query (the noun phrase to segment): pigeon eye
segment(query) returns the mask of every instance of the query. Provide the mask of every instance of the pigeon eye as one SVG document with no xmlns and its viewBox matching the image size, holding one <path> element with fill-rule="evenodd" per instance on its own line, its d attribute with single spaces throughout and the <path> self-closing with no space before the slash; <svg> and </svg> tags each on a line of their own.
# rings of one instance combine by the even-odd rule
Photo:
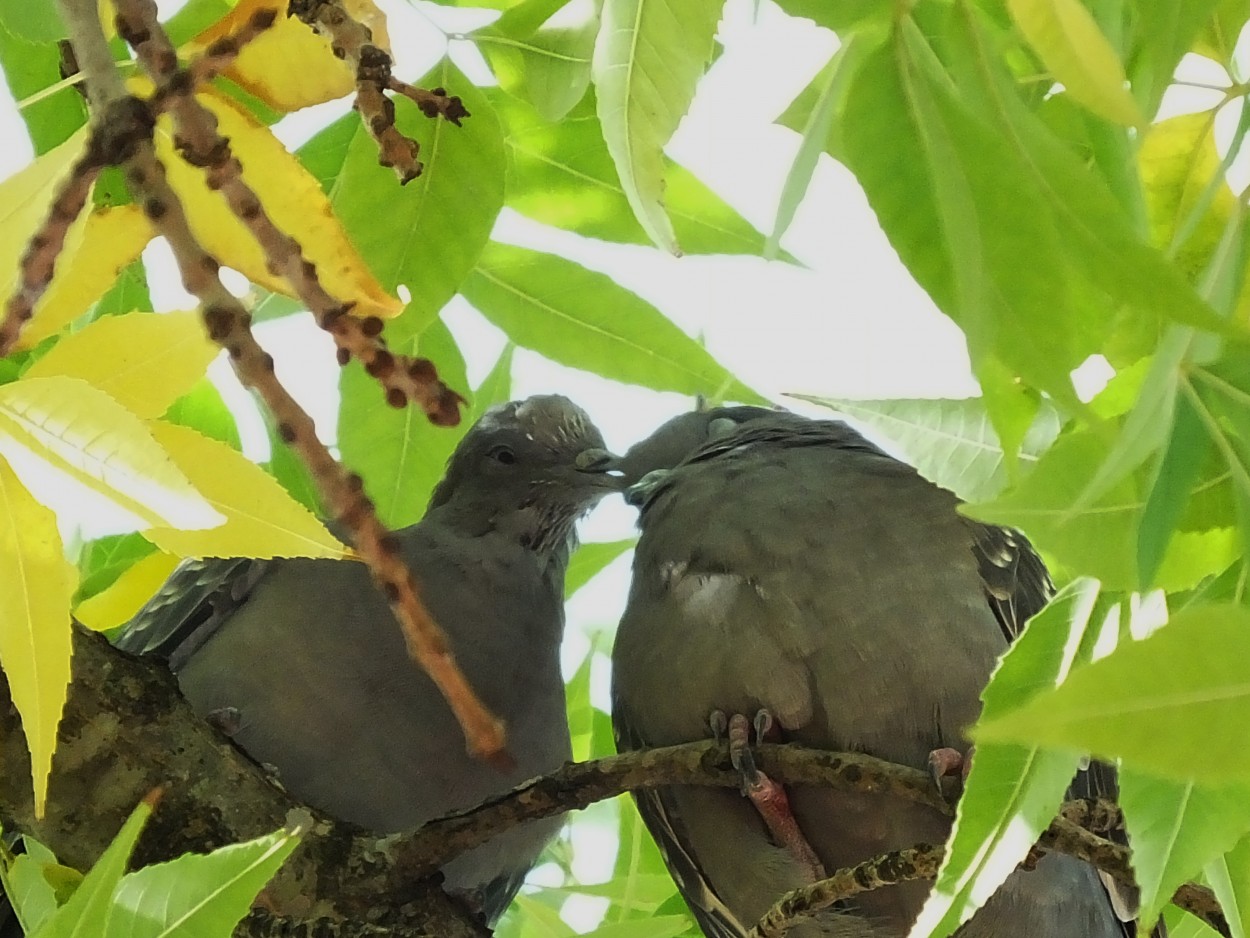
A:
<svg viewBox="0 0 1250 938">
<path fill-rule="evenodd" d="M 505 465 L 513 465 L 516 461 L 516 456 L 513 450 L 509 446 L 500 445 L 492 449 L 489 455 L 498 462 Z"/>
</svg>

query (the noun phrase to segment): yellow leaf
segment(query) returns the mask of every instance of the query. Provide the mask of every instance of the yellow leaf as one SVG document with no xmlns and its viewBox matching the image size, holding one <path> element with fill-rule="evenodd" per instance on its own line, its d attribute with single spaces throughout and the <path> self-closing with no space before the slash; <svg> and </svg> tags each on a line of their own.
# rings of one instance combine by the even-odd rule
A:
<svg viewBox="0 0 1250 938">
<path fill-rule="evenodd" d="M 282 556 L 326 557 L 340 559 L 348 555 L 348 548 L 330 534 L 315 516 L 295 500 L 267 473 L 235 450 L 192 429 L 156 420 L 149 425 L 155 438 L 227 520 L 225 524 L 210 531 L 188 531 L 154 527 L 143 534 L 160 548 L 181 557 L 223 557 L 242 556 L 266 558 Z"/>
<path fill-rule="evenodd" d="M 152 436 L 143 421 L 100 390 L 78 378 L 59 376 L 19 380 L 0 387 L 0 454 L 39 500 L 57 511 L 78 519 L 99 513 L 91 522 L 115 525 L 118 530 L 135 530 L 157 525 L 200 528 L 221 524 L 225 519 L 204 500 Z"/>
<path fill-rule="evenodd" d="M 56 333 L 82 314 L 112 286 L 121 270 L 137 259 L 153 235 L 151 225 L 137 204 L 97 208 L 72 228 L 48 290 L 36 305 L 34 317 L 22 332 L 20 343 L 22 347 L 29 347 Z"/>
<path fill-rule="evenodd" d="M 163 552 L 157 551 L 137 561 L 108 587 L 78 605 L 74 612 L 76 618 L 86 626 L 97 631 L 109 630 L 128 622 L 147 600 L 151 598 L 180 562 L 179 558 Z"/>
<path fill-rule="evenodd" d="M 150 225 L 136 205 L 86 211 L 71 225 L 57 259 L 53 280 L 35 307 L 35 317 L 25 326 L 19 342 L 28 348 L 83 313 L 115 281 L 118 271 L 137 257 L 152 235 Z M 16 287 L 20 260 L 33 234 L 43 225 L 58 187 L 68 176 L 69 169 L 84 147 L 88 131 L 85 127 L 70 138 L 0 184 L 0 288 L 0 295 L 6 302 Z"/>
<path fill-rule="evenodd" d="M 205 334 L 199 314 L 194 312 L 179 312 L 163 314 L 137 312 L 98 320 L 78 332 L 64 337 L 44 356 L 24 373 L 27 378 L 61 375 L 85 379 L 140 417 L 160 417 L 177 398 L 190 391 L 220 350 Z"/>
<path fill-rule="evenodd" d="M 84 147 L 88 132 L 84 127 L 63 143 L 39 157 L 33 162 L 0 184 L 0 295 L 7 299 L 13 294 L 17 279 L 19 262 L 31 237 L 46 219 L 57 185 L 67 177 L 72 163 Z"/>
<path fill-rule="evenodd" d="M 286 14 L 286 4 L 271 0 L 242 0 L 232 11 L 189 42 L 184 51 L 199 52 L 217 39 L 233 34 L 260 9 L 278 9 L 278 16 L 273 25 L 245 46 L 225 75 L 273 108 L 288 112 L 354 93 L 354 75 L 345 61 L 334 56 L 329 43 L 297 18 Z M 372 28 L 374 45 L 389 50 L 384 16 L 370 0 L 353 0 L 346 5 L 353 18 Z"/>
<path fill-rule="evenodd" d="M 47 795 L 47 781 L 70 676 L 70 629 L 69 604 L 76 585 L 76 569 L 66 561 L 53 513 L 36 501 L 7 464 L 0 460 L 0 661 L 8 681 L 12 700 L 19 713 L 31 755 L 36 815 L 42 817 Z"/>
<path fill-rule="evenodd" d="M 1146 122 L 1127 87 L 1124 69 L 1114 49 L 1102 33 L 1093 17 L 1080 0 L 1008 0 L 1008 9 L 1016 25 L 1057 81 L 1062 83 L 1074 99 L 1099 116 L 1119 124 L 1138 127 Z"/>
<path fill-rule="evenodd" d="M 1172 241 L 1197 205 L 1208 184 L 1220 171 L 1220 157 L 1213 132 L 1215 112 L 1209 111 L 1174 117 L 1152 125 L 1143 137 L 1139 152 L 1141 178 L 1150 220 L 1153 243 L 1162 250 L 1172 250 Z M 1226 181 L 1220 180 L 1200 219 L 1187 234 L 1185 242 L 1175 249 L 1176 262 L 1194 283 L 1206 267 L 1223 234 L 1227 219 L 1236 206 L 1236 199 Z"/>
<path fill-rule="evenodd" d="M 218 117 L 220 133 L 229 139 L 233 152 L 243 165 L 243 178 L 259 196 L 264 208 L 276 225 L 300 244 L 305 258 L 316 264 L 316 272 L 326 290 L 340 300 L 356 302 L 353 312 L 361 315 L 396 316 L 404 305 L 384 290 L 346 236 L 318 182 L 267 128 L 260 124 L 222 96 L 205 91 L 195 97 Z M 287 279 L 270 274 L 259 244 L 229 209 L 219 192 L 209 189 L 200 170 L 188 164 L 174 152 L 168 116 L 159 120 L 156 135 L 158 153 L 167 168 L 169 181 L 185 204 L 193 230 L 205 248 L 225 266 L 231 267 L 267 289 L 292 295 Z"/>
</svg>

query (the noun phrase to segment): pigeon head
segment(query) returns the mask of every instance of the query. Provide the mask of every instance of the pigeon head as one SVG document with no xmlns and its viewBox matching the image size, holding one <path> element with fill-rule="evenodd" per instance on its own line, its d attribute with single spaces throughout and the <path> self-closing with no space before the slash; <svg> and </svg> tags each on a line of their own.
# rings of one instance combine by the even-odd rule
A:
<svg viewBox="0 0 1250 938">
<path fill-rule="evenodd" d="M 745 423 L 765 417 L 771 418 L 777 415 L 777 411 L 755 406 L 730 406 L 696 410 L 673 418 L 662 425 L 648 437 L 633 446 L 621 457 L 602 461 L 599 466 L 619 473 L 621 487 L 626 488 L 637 483 L 652 471 L 672 469 L 707 443 L 727 435 Z"/>
<path fill-rule="evenodd" d="M 446 474 L 434 491 L 429 510 L 444 510 L 478 529 L 493 529 L 515 534 L 524 544 L 538 550 L 550 550 L 570 542 L 574 522 L 607 493 L 620 489 L 620 479 L 608 474 L 609 467 L 602 458 L 584 458 L 584 452 L 603 453 L 604 439 L 587 414 L 567 398 L 557 395 L 542 395 L 493 407 L 466 433 L 448 463 Z"/>
</svg>

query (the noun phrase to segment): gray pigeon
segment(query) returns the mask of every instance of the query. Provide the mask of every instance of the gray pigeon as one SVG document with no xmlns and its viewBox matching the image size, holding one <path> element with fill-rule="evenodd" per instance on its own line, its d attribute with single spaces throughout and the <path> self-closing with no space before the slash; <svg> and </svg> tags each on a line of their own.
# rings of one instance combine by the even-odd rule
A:
<svg viewBox="0 0 1250 938">
<path fill-rule="evenodd" d="M 601 451 L 603 438 L 584 412 L 563 396 L 541 396 L 492 409 L 462 438 L 421 522 L 395 533 L 427 607 L 448 634 L 453 651 L 473 688 L 506 724 L 514 768 L 505 772 L 467 755 L 462 731 L 433 683 L 410 659 L 389 607 L 361 562 L 307 559 L 195 561 L 183 564 L 115 642 L 122 650 L 164 656 L 193 707 L 220 724 L 258 762 L 270 765 L 291 795 L 340 818 L 380 833 L 396 832 L 474 804 L 532 777 L 554 770 L 571 757 L 559 653 L 564 621 L 562 597 L 566 565 L 575 542 L 574 522 L 617 483 L 603 473 L 578 470 L 577 457 L 586 449 Z M 511 829 L 444 867 L 447 888 L 470 896 L 491 923 L 501 914 L 561 821 L 553 819 Z"/>
<path fill-rule="evenodd" d="M 823 749 L 860 751 L 917 768 L 932 766 L 931 754 L 969 748 L 963 732 L 979 715 L 979 695 L 998 657 L 1032 614 L 1043 606 L 1052 589 L 1043 564 L 1021 535 L 958 515 L 956 498 L 872 445 L 843 423 L 739 406 L 679 416 L 614 463 L 633 486 L 629 498 L 642 510 L 632 586 L 613 651 L 613 720 L 619 750 L 661 746 L 706 738 L 730 714 L 731 752 L 744 728 Z M 841 868 L 920 842 L 942 843 L 950 823 L 922 805 L 795 785 L 784 818 L 768 817 L 737 791 L 681 786 L 639 794 L 638 807 L 700 926 L 708 938 L 741 938 L 781 894 Z M 1095 868 L 1069 857 L 1048 854 L 1032 872 L 1019 871 L 959 933 L 964 938 L 1119 938 L 1136 933 L 1134 924 L 1121 922 Z M 907 934 L 931 886 L 915 881 L 865 893 L 792 927 L 791 938 L 898 938 Z M 1102 765 L 1076 782 L 1079 791 L 1113 791 L 1115 775 Z M 753 771 L 748 748 L 743 754 L 744 785 L 770 782 Z"/>
</svg>

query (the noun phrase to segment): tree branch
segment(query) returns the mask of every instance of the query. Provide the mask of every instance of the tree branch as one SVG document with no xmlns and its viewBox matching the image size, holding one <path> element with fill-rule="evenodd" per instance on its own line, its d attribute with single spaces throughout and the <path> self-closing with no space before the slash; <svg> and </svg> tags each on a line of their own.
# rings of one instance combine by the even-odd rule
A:
<svg viewBox="0 0 1250 938">
<path fill-rule="evenodd" d="M 888 853 L 837 871 L 827 878 L 787 893 L 778 900 L 749 932 L 747 938 L 781 938 L 791 926 L 812 913 L 858 894 L 886 886 L 914 880 L 935 878 L 944 855 L 943 847 L 924 844 Z"/>
<path fill-rule="evenodd" d="M 229 352 L 235 371 L 244 385 L 257 391 L 274 417 L 281 434 L 307 464 L 329 510 L 349 530 L 360 555 L 386 595 L 401 626 L 410 654 L 439 687 L 464 729 L 470 751 L 487 758 L 506 758 L 504 725 L 486 709 L 458 667 L 445 635 L 419 599 L 414 579 L 401 558 L 396 541 L 378 519 L 359 477 L 340 466 L 317 436 L 313 421 L 275 377 L 272 357 L 259 345 L 250 329 L 250 315 L 220 280 L 217 262 L 194 237 L 180 199 L 172 189 L 152 146 L 150 121 L 129 137 L 124 158 L 126 180 L 150 220 L 169 242 L 186 289 L 198 298 L 208 335 Z M 132 111 L 143 103 L 126 94 L 99 25 L 94 0 L 58 0 L 87 82 L 97 133 L 114 108 L 128 101 Z M 180 110 L 198 107 L 190 91 L 190 74 L 178 71 L 176 54 L 156 16 L 156 6 L 148 0 L 123 0 L 117 3 L 119 32 L 135 45 L 141 62 L 158 84 L 163 102 Z M 261 218 L 259 199 L 238 180 L 237 166 L 223 140 L 221 157 L 236 168 L 220 181 L 238 183 L 232 190 L 242 214 Z M 291 247 L 291 239 L 273 228 L 270 244 L 281 242 L 289 250 L 282 258 L 303 271 L 303 284 L 316 283 L 310 268 Z M 376 334 L 362 325 L 355 331 L 372 341 Z M 220 140 L 213 126 L 201 144 Z M 337 305 L 338 319 L 346 321 L 345 306 Z M 383 352 L 392 371 L 396 363 L 389 352 Z M 252 22 L 254 32 L 262 23 Z"/>
<path fill-rule="evenodd" d="M 486 938 L 490 932 L 431 878 L 394 883 L 377 840 L 295 802 L 255 763 L 190 709 L 167 669 L 113 649 L 103 637 L 75 625 L 73 636 L 73 676 L 61 724 L 45 817 L 35 816 L 29 776 L 29 756 L 5 675 L 0 675 L 0 820 L 7 830 L 28 833 L 49 846 L 63 862 L 83 870 L 94 864 L 138 801 L 155 786 L 164 789 L 162 801 L 143 832 L 132 861 L 136 866 L 163 861 L 186 852 L 201 852 L 266 834 L 286 824 L 289 817 L 311 818 L 309 833 L 266 889 L 265 898 L 273 914 L 239 933 L 255 938 L 280 934 L 274 915 L 317 925 L 325 934 L 335 934 L 331 922 L 373 922 L 377 935 Z"/>
<path fill-rule="evenodd" d="M 303 920 L 324 916 L 389 925 L 398 913 L 409 934 L 421 922 L 419 934 L 479 938 L 487 932 L 434 885 L 429 876 L 452 858 L 524 820 L 549 817 L 636 789 L 689 784 L 737 787 L 741 782 L 724 745 L 711 740 L 617 755 L 589 763 L 571 764 L 457 815 L 433 821 L 418 830 L 382 838 L 296 805 L 260 768 L 191 711 L 165 669 L 115 650 L 100 635 L 74 628 L 74 674 L 61 727 L 46 817 L 35 818 L 27 772 L 29 759 L 6 681 L 0 681 L 0 758 L 7 769 L 0 777 L 0 819 L 10 828 L 35 835 L 69 864 L 85 869 L 98 857 L 139 798 L 155 786 L 167 792 L 136 850 L 136 863 L 149 863 L 254 837 L 280 827 L 293 810 L 313 817 L 312 831 L 265 892 L 273 908 Z M 904 798 L 949 816 L 953 809 L 936 791 L 926 772 L 857 754 L 807 750 L 791 745 L 764 744 L 756 750 L 758 765 L 777 781 Z M 784 896 L 774 919 L 799 915 L 844 897 L 848 882 L 858 891 L 933 873 L 927 850 L 918 847 L 837 872 L 831 884 Z M 1039 839 L 1040 849 L 1064 852 L 1085 859 L 1124 881 L 1131 881 L 1130 852 L 1059 817 Z M 1191 884 L 1177 891 L 1174 902 L 1228 934 L 1211 891 Z M 1063 813 L 1090 814 L 1088 802 L 1071 802 Z M 248 935 L 280 934 L 268 918 L 266 929 Z"/>
<path fill-rule="evenodd" d="M 417 158 L 419 147 L 418 142 L 402 135 L 395 125 L 395 104 L 384 94 L 385 89 L 397 91 L 411 98 L 428 118 L 440 116 L 459 126 L 460 119 L 471 116 L 458 96 L 450 96 L 441 88 L 425 91 L 401 82 L 392 75 L 392 58 L 386 50 L 374 44 L 370 29 L 352 17 L 339 0 L 290 0 L 289 11 L 315 31 L 329 39 L 334 54 L 347 62 L 354 71 L 357 92 L 354 106 L 379 149 L 379 164 L 392 169 L 402 185 L 420 176 L 423 166 Z"/>
<path fill-rule="evenodd" d="M 735 788 L 742 784 L 723 744 L 711 740 L 624 753 L 585 763 L 569 763 L 556 772 L 533 780 L 465 812 L 429 822 L 418 830 L 393 837 L 386 850 L 398 879 L 426 875 L 456 855 L 483 843 L 500 831 L 528 819 L 550 817 L 635 790 L 673 785 L 710 785 Z M 845 791 L 894 796 L 927 805 L 942 814 L 952 815 L 952 808 L 935 790 L 927 773 L 860 754 L 806 749 L 792 745 L 765 744 L 753 749 L 758 765 L 771 777 L 789 784 L 823 785 Z"/>
<path fill-rule="evenodd" d="M 750 931 L 747 938 L 781 938 L 790 927 L 820 910 L 861 893 L 893 884 L 936 877 L 945 853 L 944 847 L 922 844 L 878 856 L 851 867 L 839 869 L 827 878 L 789 892 L 779 898 Z M 1082 829 L 1066 829 L 1067 822 L 1060 819 L 1038 840 L 1042 853 L 1052 851 L 1074 856 L 1112 874 L 1116 879 L 1131 885 L 1133 881 L 1128 848 L 1102 839 Z M 1204 886 L 1188 883 L 1178 888 L 1172 898 L 1172 903 L 1200 919 L 1225 938 L 1232 938 L 1228 923 L 1212 891 Z"/>
</svg>

